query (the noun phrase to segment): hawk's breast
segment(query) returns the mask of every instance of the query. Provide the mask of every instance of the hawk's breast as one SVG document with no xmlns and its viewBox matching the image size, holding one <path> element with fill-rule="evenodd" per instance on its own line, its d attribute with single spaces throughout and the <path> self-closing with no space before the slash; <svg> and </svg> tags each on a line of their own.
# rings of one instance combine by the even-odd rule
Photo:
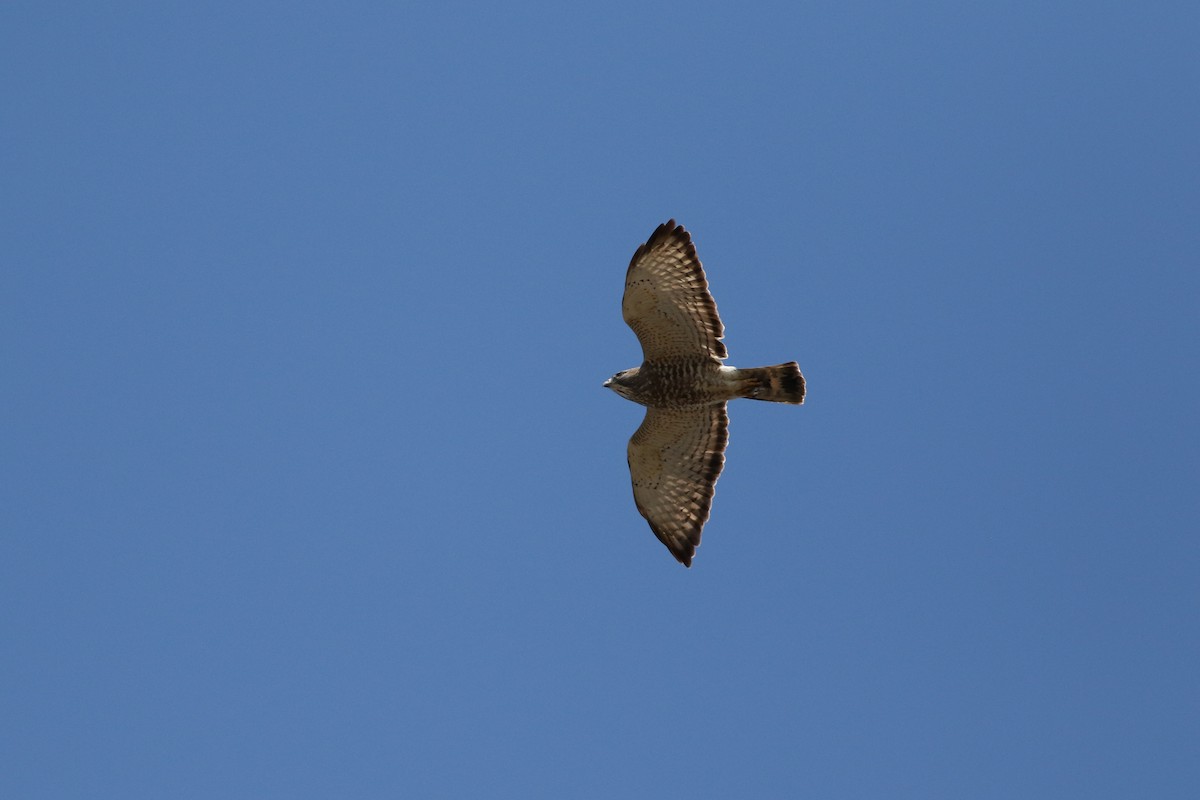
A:
<svg viewBox="0 0 1200 800">
<path fill-rule="evenodd" d="M 720 364 L 713 359 L 679 359 L 662 362 L 645 362 L 639 370 L 639 379 L 634 398 L 637 402 L 650 407 L 669 409 L 681 409 L 701 407 L 724 401 L 731 397 L 721 381 Z"/>
</svg>

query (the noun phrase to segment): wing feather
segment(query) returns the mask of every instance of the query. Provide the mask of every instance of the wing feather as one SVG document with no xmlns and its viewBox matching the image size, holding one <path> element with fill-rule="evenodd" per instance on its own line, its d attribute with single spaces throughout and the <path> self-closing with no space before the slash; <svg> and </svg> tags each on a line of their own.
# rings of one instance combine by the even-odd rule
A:
<svg viewBox="0 0 1200 800">
<path fill-rule="evenodd" d="M 709 516 L 715 485 L 724 465 L 724 452 L 728 439 L 728 420 L 724 403 L 681 412 L 648 407 L 644 421 L 629 441 L 628 458 L 636 506 L 658 538 L 680 562 L 689 567 L 700 541 L 702 529 Z"/>
<path fill-rule="evenodd" d="M 689 232 L 671 220 L 657 228 L 648 240 L 636 250 L 628 267 L 622 306 L 624 320 L 633 329 L 641 344 L 645 360 L 651 362 L 683 357 L 711 357 L 722 361 L 728 355 L 722 340 L 724 329 Z"/>
</svg>

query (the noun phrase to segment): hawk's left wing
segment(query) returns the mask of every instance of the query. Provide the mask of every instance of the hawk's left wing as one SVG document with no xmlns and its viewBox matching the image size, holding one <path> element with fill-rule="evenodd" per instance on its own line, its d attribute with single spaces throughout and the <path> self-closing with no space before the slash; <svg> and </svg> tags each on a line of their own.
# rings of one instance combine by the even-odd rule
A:
<svg viewBox="0 0 1200 800">
<path fill-rule="evenodd" d="M 628 460 L 636 505 L 656 535 L 680 562 L 689 567 L 709 515 L 715 484 L 723 467 L 728 425 L 724 403 L 687 411 L 648 408 L 643 422 L 628 444 Z"/>
<path fill-rule="evenodd" d="M 723 326 L 689 233 L 671 220 L 656 229 L 647 242 L 637 249 L 628 268 L 622 306 L 624 320 L 635 332 L 641 344 L 645 360 L 652 362 L 682 357 L 726 359 L 728 353 L 722 341 Z"/>
</svg>

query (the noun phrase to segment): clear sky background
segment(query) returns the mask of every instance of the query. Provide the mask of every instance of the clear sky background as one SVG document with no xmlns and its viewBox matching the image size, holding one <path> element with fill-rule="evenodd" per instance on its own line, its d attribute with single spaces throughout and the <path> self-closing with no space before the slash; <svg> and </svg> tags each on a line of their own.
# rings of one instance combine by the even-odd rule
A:
<svg viewBox="0 0 1200 800">
<path fill-rule="evenodd" d="M 157 798 L 462 797 L 1193 798 L 1200 781 L 1200 70 L 1200 14 L 1194 3 L 645 4 L 50 3 L 4 4 L 0 235 L 1 797 Z M 693 569 L 683 569 L 654 538 L 632 503 L 624 449 L 643 412 L 600 384 L 641 357 L 618 307 L 631 252 L 670 216 L 692 231 L 725 323 L 732 365 L 799 361 L 810 385 L 805 407 L 734 403 L 728 461 Z"/>
</svg>

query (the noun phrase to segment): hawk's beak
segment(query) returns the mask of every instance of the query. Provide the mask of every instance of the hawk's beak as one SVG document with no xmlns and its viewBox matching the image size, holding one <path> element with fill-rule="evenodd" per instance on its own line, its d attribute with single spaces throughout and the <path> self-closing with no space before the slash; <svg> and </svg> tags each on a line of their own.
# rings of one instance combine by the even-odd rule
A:
<svg viewBox="0 0 1200 800">
<path fill-rule="evenodd" d="M 612 382 L 612 378 L 611 378 L 604 380 L 603 387 L 607 388 L 611 387 Z"/>
</svg>

